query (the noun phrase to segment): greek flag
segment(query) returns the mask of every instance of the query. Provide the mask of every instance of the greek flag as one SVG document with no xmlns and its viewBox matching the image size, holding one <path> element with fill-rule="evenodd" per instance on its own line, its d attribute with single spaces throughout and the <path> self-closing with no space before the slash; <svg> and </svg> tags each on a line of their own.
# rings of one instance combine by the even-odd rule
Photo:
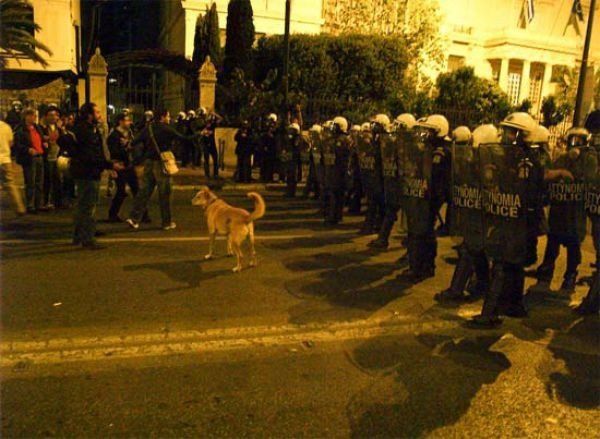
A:
<svg viewBox="0 0 600 439">
<path fill-rule="evenodd" d="M 524 8 L 525 10 L 525 17 L 527 21 L 527 23 L 532 23 L 530 22 L 534 19 L 535 11 L 534 4 L 534 0 L 525 0 Z"/>
</svg>

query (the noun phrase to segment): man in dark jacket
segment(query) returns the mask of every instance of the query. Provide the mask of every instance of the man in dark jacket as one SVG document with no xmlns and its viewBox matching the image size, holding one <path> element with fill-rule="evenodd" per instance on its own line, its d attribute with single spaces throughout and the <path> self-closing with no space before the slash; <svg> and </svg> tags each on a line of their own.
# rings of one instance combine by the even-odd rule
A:
<svg viewBox="0 0 600 439">
<path fill-rule="evenodd" d="M 16 160 L 18 164 L 22 166 L 24 176 L 26 192 L 26 203 L 28 213 L 36 213 L 37 211 L 44 210 L 44 160 L 45 146 L 43 140 L 43 135 L 40 126 L 36 124 L 36 115 L 34 109 L 28 109 L 23 112 L 23 122 L 17 129 L 15 135 L 15 144 Z"/>
<path fill-rule="evenodd" d="M 112 161 L 120 162 L 125 168 L 117 173 L 116 184 L 117 189 L 109 210 L 108 222 L 122 222 L 119 213 L 124 201 L 127 196 L 126 187 L 129 186 L 133 196 L 137 195 L 139 188 L 137 177 L 133 166 L 132 145 L 133 135 L 131 129 L 132 121 L 128 115 L 122 113 L 116 118 L 117 127 L 112 131 L 107 140 Z"/>
<path fill-rule="evenodd" d="M 86 103 L 80 108 L 79 119 L 72 131 L 77 146 L 71 152 L 71 158 L 70 172 L 75 181 L 78 195 L 78 200 L 74 215 L 74 233 L 73 242 L 76 246 L 81 244 L 86 249 L 95 250 L 103 248 L 94 239 L 96 230 L 95 215 L 99 194 L 100 180 L 103 170 L 110 170 L 120 171 L 124 169 L 123 165 L 107 160 L 104 153 L 101 134 L 98 128 L 98 123 L 102 113 L 94 103 Z"/>
</svg>

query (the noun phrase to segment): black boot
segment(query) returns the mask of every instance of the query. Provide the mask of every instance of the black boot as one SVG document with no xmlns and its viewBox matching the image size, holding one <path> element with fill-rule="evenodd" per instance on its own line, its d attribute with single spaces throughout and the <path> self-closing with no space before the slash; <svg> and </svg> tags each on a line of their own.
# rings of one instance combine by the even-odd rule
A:
<svg viewBox="0 0 600 439">
<path fill-rule="evenodd" d="M 577 272 L 573 273 L 565 274 L 565 276 L 560 289 L 562 293 L 566 294 L 570 294 L 574 292 L 576 287 L 577 276 Z"/>
<path fill-rule="evenodd" d="M 579 306 L 574 309 L 574 313 L 575 312 L 580 315 L 597 315 L 600 311 L 600 273 L 595 272 L 593 276 L 592 283 L 590 289 L 588 293 Z"/>
<path fill-rule="evenodd" d="M 454 271 L 450 287 L 434 296 L 435 300 L 442 302 L 458 302 L 463 301 L 468 297 L 464 294 L 464 290 L 469 278 L 473 272 L 472 261 L 468 254 L 464 253 L 463 252 Z"/>
<path fill-rule="evenodd" d="M 471 325 L 475 327 L 486 328 L 492 328 L 501 324 L 497 311 L 499 299 L 501 295 L 504 284 L 505 273 L 503 264 L 496 263 L 493 267 L 492 278 L 490 288 L 485 297 L 481 314 L 474 317 L 471 321 Z"/>
</svg>

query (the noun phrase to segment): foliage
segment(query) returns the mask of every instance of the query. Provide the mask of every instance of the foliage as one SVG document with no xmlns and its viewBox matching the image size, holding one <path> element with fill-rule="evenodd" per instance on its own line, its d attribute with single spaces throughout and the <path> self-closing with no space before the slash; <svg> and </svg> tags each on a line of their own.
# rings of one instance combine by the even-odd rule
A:
<svg viewBox="0 0 600 439">
<path fill-rule="evenodd" d="M 480 124 L 496 122 L 504 118 L 509 112 L 511 108 L 507 95 L 493 82 L 476 76 L 472 67 L 464 67 L 451 72 L 440 74 L 436 82 L 437 94 L 435 100 L 436 108 L 451 109 L 458 112 L 463 112 L 468 115 L 462 123 L 473 127 Z"/>
<path fill-rule="evenodd" d="M 49 64 L 36 50 L 40 50 L 51 56 L 52 52 L 47 46 L 35 38 L 35 33 L 41 30 L 40 26 L 35 23 L 33 17 L 33 10 L 29 1 L 25 0 L 0 0 L 0 53 L 0 68 L 5 68 L 8 58 L 19 57 L 24 57 L 40 64 L 45 67 Z"/>
<path fill-rule="evenodd" d="M 560 103 L 558 99 L 554 96 L 548 96 L 543 99 L 541 107 L 541 112 L 543 116 L 542 124 L 548 128 L 557 125 L 562 122 L 573 109 L 573 108 L 569 103 L 565 102 Z"/>
<path fill-rule="evenodd" d="M 219 24 L 216 3 L 213 2 L 209 9 L 207 5 L 205 16 L 199 15 L 196 23 L 194 41 L 194 50 L 192 60 L 197 69 L 201 67 L 207 56 L 210 56 L 212 62 L 218 68 L 221 64 L 222 52 L 220 38 Z"/>
<path fill-rule="evenodd" d="M 235 69 L 240 69 L 248 76 L 252 75 L 252 48 L 254 44 L 255 36 L 255 30 L 253 20 L 253 10 L 250 0 L 230 0 L 228 8 L 224 68 L 225 78 L 230 78 Z"/>
<path fill-rule="evenodd" d="M 294 55 L 290 58 L 289 73 L 290 92 L 300 101 L 315 106 L 318 101 L 322 108 L 317 108 L 320 120 L 340 114 L 352 113 L 354 121 L 361 112 L 361 120 L 372 115 L 373 111 L 386 108 L 388 100 L 401 96 L 402 78 L 409 62 L 403 38 L 356 34 L 337 37 L 329 35 L 292 35 L 290 39 L 290 52 Z M 278 36 L 260 38 L 255 52 L 256 72 L 256 82 L 260 83 L 268 76 L 274 74 L 275 78 L 272 84 L 274 88 L 280 87 L 283 62 L 283 38 Z"/>
<path fill-rule="evenodd" d="M 363 34 L 397 36 L 404 40 L 409 57 L 418 68 L 426 64 L 441 64 L 444 58 L 444 54 L 439 29 L 439 24 L 441 20 L 439 13 L 439 6 L 435 0 L 408 1 L 390 0 L 339 0 L 324 3 L 324 12 L 326 31 L 335 35 L 351 34 L 356 33 Z"/>
<path fill-rule="evenodd" d="M 198 74 L 196 66 L 182 54 L 162 49 L 142 49 L 111 54 L 105 56 L 109 69 L 114 70 L 132 65 L 141 65 L 160 66 L 165 69 L 196 80 Z"/>
<path fill-rule="evenodd" d="M 532 108 L 532 102 L 528 99 L 524 99 L 519 105 L 515 106 L 514 111 L 518 112 L 522 112 L 529 113 Z"/>
</svg>

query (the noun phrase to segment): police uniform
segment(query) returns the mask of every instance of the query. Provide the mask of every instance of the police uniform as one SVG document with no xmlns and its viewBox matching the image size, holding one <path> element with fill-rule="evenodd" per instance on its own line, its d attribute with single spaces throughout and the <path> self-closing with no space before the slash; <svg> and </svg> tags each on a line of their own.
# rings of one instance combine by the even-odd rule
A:
<svg viewBox="0 0 600 439">
<path fill-rule="evenodd" d="M 357 150 L 357 155 L 363 192 L 366 198 L 367 209 L 365 216 L 365 220 L 361 229 L 360 233 L 365 234 L 369 234 L 377 232 L 381 225 L 385 208 L 385 198 L 383 186 L 383 175 L 381 155 L 377 136 L 369 132 L 364 132 L 358 137 Z"/>
<path fill-rule="evenodd" d="M 351 138 L 346 134 L 340 133 L 336 133 L 327 138 L 324 147 L 323 157 L 324 169 L 324 199 L 326 210 L 325 222 L 328 224 L 337 224 L 342 220 L 347 178 L 348 166 L 352 145 Z"/>
</svg>

